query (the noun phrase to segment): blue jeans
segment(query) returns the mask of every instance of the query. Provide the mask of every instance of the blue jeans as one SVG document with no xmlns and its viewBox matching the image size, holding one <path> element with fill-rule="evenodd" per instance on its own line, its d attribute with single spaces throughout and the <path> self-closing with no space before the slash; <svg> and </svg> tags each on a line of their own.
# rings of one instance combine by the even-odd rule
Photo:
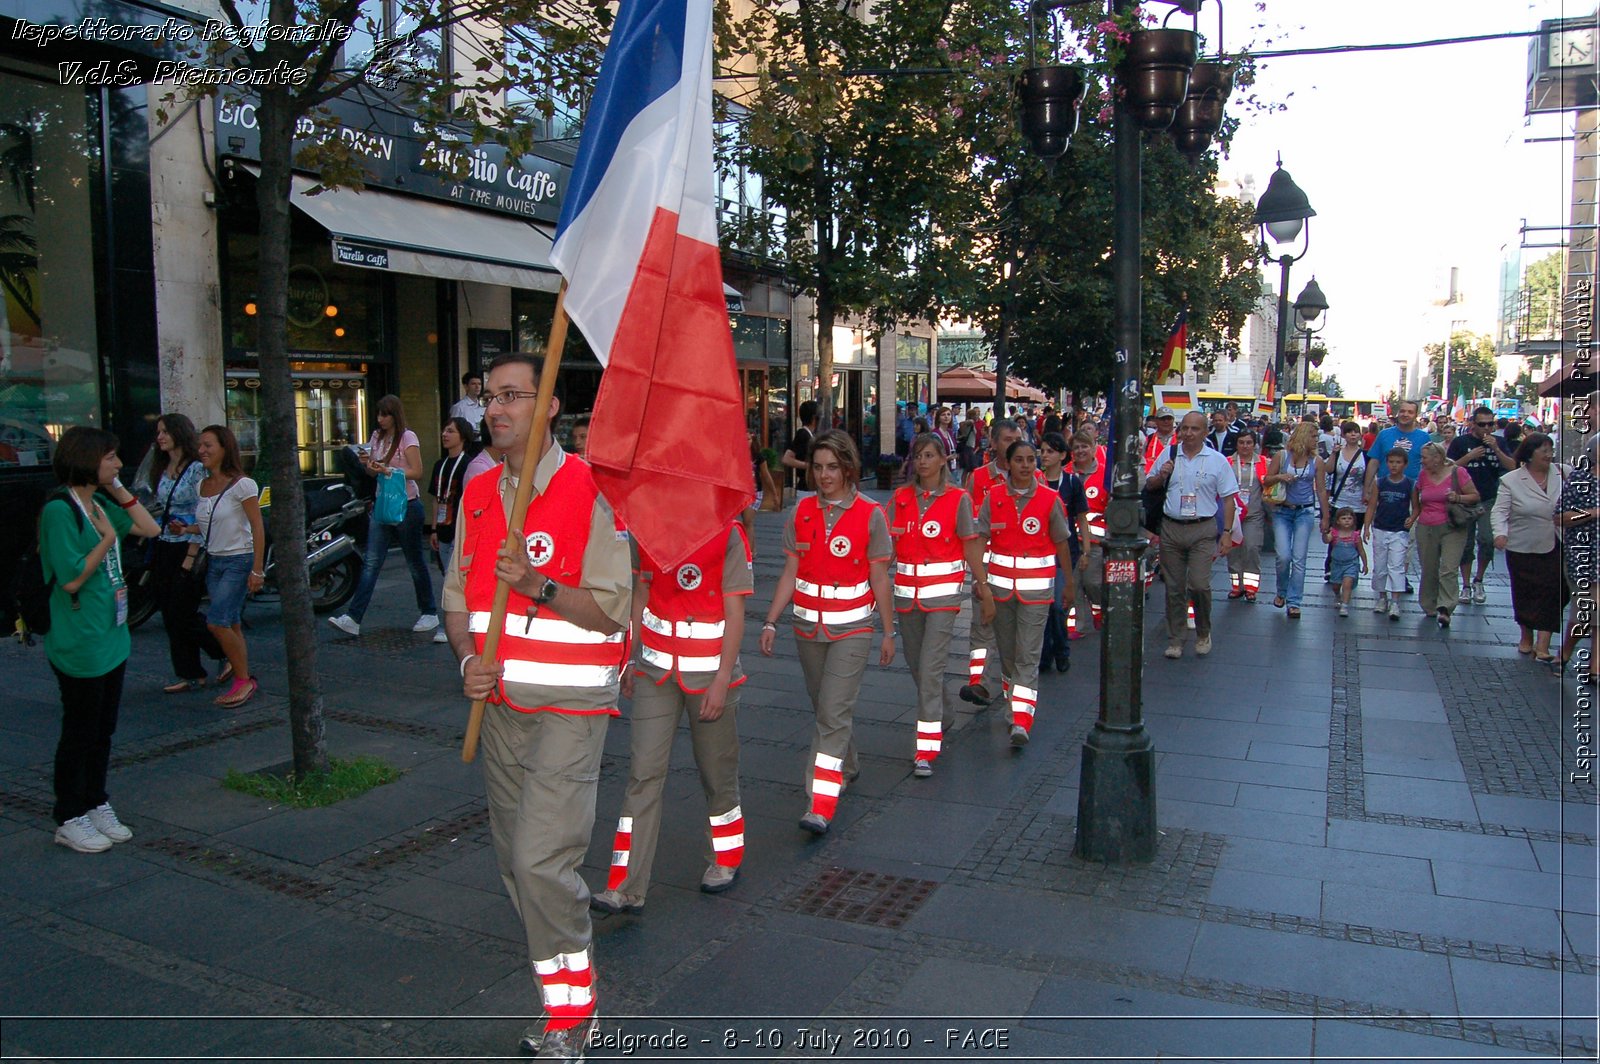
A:
<svg viewBox="0 0 1600 1064">
<path fill-rule="evenodd" d="M 1297 509 L 1279 505 L 1273 512 L 1273 519 L 1276 561 L 1276 595 L 1285 599 L 1288 606 L 1298 607 L 1302 604 L 1309 543 L 1318 526 L 1317 510 L 1314 506 Z"/>
<path fill-rule="evenodd" d="M 427 569 L 422 540 L 423 511 L 420 499 L 408 500 L 404 522 L 397 526 L 388 526 L 375 521 L 369 521 L 367 542 L 360 579 L 348 612 L 350 617 L 359 623 L 366 613 L 388 553 L 392 537 L 397 537 L 411 573 L 419 612 L 423 614 L 435 614 L 437 610 L 430 574 Z"/>
<path fill-rule="evenodd" d="M 1063 602 L 1063 580 L 1058 570 L 1053 591 L 1053 598 L 1046 618 L 1040 659 L 1042 663 L 1067 662 L 1070 658 L 1070 645 L 1065 626 L 1066 608 L 1071 604 Z M 1074 565 L 1080 552 L 1073 550 L 1072 556 Z"/>
</svg>

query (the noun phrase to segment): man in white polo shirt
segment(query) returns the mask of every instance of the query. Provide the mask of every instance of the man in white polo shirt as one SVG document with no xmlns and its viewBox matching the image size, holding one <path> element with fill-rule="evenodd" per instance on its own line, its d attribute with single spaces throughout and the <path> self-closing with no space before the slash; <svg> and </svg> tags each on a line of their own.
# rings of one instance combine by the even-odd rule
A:
<svg viewBox="0 0 1600 1064">
<path fill-rule="evenodd" d="M 1175 455 L 1165 450 L 1158 455 L 1147 485 L 1166 488 L 1160 537 L 1160 566 L 1167 589 L 1168 658 L 1180 659 L 1186 630 L 1186 605 L 1194 603 L 1197 655 L 1204 656 L 1211 651 L 1211 572 L 1214 559 L 1232 549 L 1238 484 L 1230 462 L 1218 451 L 1206 445 L 1206 417 L 1198 411 L 1186 412 L 1178 429 L 1179 445 Z M 1217 515 L 1222 514 L 1219 546 Z"/>
</svg>

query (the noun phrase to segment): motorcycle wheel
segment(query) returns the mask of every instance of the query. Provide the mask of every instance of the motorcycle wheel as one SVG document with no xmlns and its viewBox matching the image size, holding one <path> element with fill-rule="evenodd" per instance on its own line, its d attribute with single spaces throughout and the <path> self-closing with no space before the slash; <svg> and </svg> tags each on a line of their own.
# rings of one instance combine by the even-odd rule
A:
<svg viewBox="0 0 1600 1064">
<path fill-rule="evenodd" d="M 154 575 L 146 571 L 141 574 L 137 583 L 129 587 L 129 610 L 127 625 L 130 630 L 137 629 L 157 612 L 159 605 L 153 584 Z"/>
<path fill-rule="evenodd" d="M 310 590 L 314 613 L 327 614 L 344 607 L 354 595 L 361 571 L 361 559 L 353 554 L 311 577 Z"/>
</svg>

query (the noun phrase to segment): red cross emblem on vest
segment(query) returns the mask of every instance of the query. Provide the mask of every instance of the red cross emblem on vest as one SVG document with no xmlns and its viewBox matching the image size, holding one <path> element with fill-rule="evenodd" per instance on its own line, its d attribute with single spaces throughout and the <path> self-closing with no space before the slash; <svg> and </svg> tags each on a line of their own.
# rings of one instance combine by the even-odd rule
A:
<svg viewBox="0 0 1600 1064">
<path fill-rule="evenodd" d="M 554 546 L 553 539 L 549 533 L 538 530 L 527 537 L 526 544 L 527 551 L 531 564 L 537 568 L 541 568 L 552 559 L 554 552 Z"/>
<path fill-rule="evenodd" d="M 924 523 L 921 528 L 922 535 L 927 538 L 937 538 L 941 532 L 940 524 L 934 520 L 929 520 Z"/>
<path fill-rule="evenodd" d="M 848 537 L 841 535 L 837 535 L 830 541 L 829 548 L 832 554 L 836 557 L 842 558 L 847 556 L 851 549 L 851 543 Z"/>
<path fill-rule="evenodd" d="M 696 565 L 690 564 L 679 568 L 677 575 L 677 582 L 680 588 L 686 591 L 692 591 L 699 587 L 703 578 L 702 570 Z"/>
<path fill-rule="evenodd" d="M 1038 533 L 1041 527 L 1038 517 L 1030 516 L 1024 519 L 1021 526 L 1024 533 L 1028 535 L 1034 535 Z"/>
</svg>

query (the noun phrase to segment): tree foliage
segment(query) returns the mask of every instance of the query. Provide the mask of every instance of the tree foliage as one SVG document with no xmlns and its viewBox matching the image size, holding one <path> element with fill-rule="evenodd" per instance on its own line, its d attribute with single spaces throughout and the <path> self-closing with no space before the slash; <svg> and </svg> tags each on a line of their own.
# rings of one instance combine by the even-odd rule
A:
<svg viewBox="0 0 1600 1064">
<path fill-rule="evenodd" d="M 1450 367 L 1447 400 L 1457 393 L 1469 398 L 1490 395 L 1498 374 L 1493 337 L 1463 330 L 1453 333 L 1450 342 Z M 1444 388 L 1443 367 L 1445 344 L 1432 342 L 1424 347 L 1432 377 L 1439 387 Z"/>
<path fill-rule="evenodd" d="M 1519 332 L 1519 340 L 1551 340 L 1560 338 L 1562 318 L 1563 257 L 1560 251 L 1546 255 L 1530 264 L 1524 273 L 1523 284 L 1526 300 L 1526 308 Z"/>
<path fill-rule="evenodd" d="M 1325 377 L 1317 369 L 1311 369 L 1308 374 L 1306 390 L 1308 394 L 1319 394 L 1334 398 L 1343 397 L 1342 385 L 1334 374 L 1330 374 Z"/>
</svg>

